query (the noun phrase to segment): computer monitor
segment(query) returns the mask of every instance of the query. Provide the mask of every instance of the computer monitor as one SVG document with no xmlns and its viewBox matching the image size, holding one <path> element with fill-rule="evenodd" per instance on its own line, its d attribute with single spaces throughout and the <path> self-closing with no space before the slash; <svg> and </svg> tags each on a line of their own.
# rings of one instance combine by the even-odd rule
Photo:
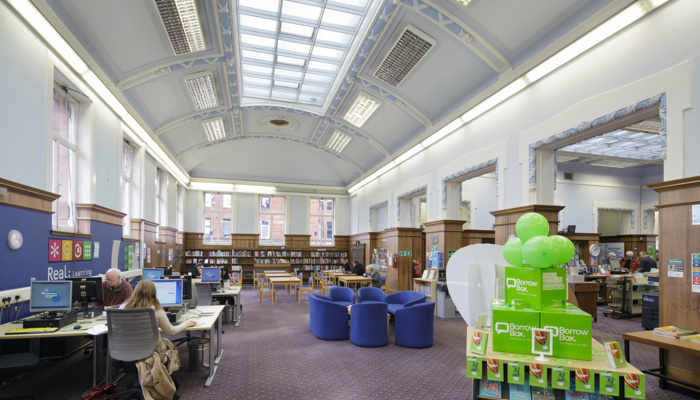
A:
<svg viewBox="0 0 700 400">
<path fill-rule="evenodd" d="M 221 279 L 221 267 L 206 267 L 202 268 L 201 275 L 201 283 L 220 283 Z"/>
<path fill-rule="evenodd" d="M 166 276 L 167 279 L 178 279 L 183 280 L 183 300 L 192 300 L 192 277 L 189 275 L 172 275 L 170 276 Z"/>
<path fill-rule="evenodd" d="M 69 281 L 33 281 L 30 287 L 30 312 L 49 312 L 49 316 L 56 317 L 58 312 L 70 312 L 72 307 L 72 294 L 73 282 Z"/>
<path fill-rule="evenodd" d="M 566 234 L 569 235 L 575 234 L 576 229 L 576 225 L 568 225 L 566 229 Z"/>
<path fill-rule="evenodd" d="M 171 307 L 182 306 L 183 281 L 179 279 L 153 279 L 152 281 L 156 288 L 156 296 L 162 307 Z"/>
<path fill-rule="evenodd" d="M 72 303 L 80 303 L 80 306 L 85 307 L 89 305 L 89 303 L 102 303 L 104 300 L 103 295 L 102 276 L 97 276 L 93 277 L 70 277 L 65 280 L 73 282 L 72 297 Z"/>
<path fill-rule="evenodd" d="M 610 261 L 609 259 L 610 265 L 611 272 L 612 271 L 619 271 L 620 269 L 620 264 L 619 260 L 615 259 L 611 259 Z"/>
<path fill-rule="evenodd" d="M 145 268 L 141 271 L 143 271 L 143 278 L 144 280 L 148 280 L 161 279 L 164 275 L 164 269 L 162 268 Z"/>
</svg>

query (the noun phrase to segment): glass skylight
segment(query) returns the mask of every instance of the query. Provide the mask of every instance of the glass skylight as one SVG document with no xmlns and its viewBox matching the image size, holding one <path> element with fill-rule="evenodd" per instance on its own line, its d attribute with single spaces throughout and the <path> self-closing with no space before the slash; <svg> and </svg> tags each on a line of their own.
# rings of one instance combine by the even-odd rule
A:
<svg viewBox="0 0 700 400">
<path fill-rule="evenodd" d="M 661 159 L 661 152 L 663 144 L 661 137 L 657 134 L 649 133 L 642 133 L 625 130 L 618 130 L 558 149 L 563 152 L 624 158 L 629 159 L 652 160 L 657 160 Z"/>
<path fill-rule="evenodd" d="M 338 85 L 343 82 L 335 77 L 338 72 L 346 69 L 354 60 L 348 57 L 348 52 L 358 50 L 361 43 L 352 40 L 355 36 L 362 37 L 371 26 L 375 13 L 380 10 L 380 3 L 366 0 L 237 0 L 238 30 L 234 37 L 238 42 L 241 56 L 235 58 L 242 78 L 242 104 L 258 103 L 262 100 L 275 100 L 300 103 L 315 106 L 330 103 L 326 97 L 331 93 L 331 85 Z"/>
</svg>

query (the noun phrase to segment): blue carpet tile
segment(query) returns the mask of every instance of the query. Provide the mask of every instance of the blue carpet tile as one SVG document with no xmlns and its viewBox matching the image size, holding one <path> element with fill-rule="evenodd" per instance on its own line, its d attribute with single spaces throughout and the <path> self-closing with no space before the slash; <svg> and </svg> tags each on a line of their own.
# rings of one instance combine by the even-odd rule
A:
<svg viewBox="0 0 700 400">
<path fill-rule="evenodd" d="M 461 318 L 447 319 L 435 318 L 433 347 L 425 349 L 410 349 L 394 345 L 394 325 L 391 323 L 389 345 L 377 348 L 356 347 L 349 341 L 324 341 L 316 339 L 309 330 L 308 297 L 303 293 L 301 305 L 287 292 L 280 291 L 277 304 L 271 304 L 267 295 L 262 306 L 253 287 L 244 287 L 241 295 L 243 310 L 240 326 L 225 324 L 222 339 L 224 353 L 213 384 L 210 388 L 203 387 L 208 372 L 187 372 L 188 353 L 186 344 L 179 347 L 183 367 L 172 375 L 181 384 L 179 392 L 182 399 L 466 399 L 472 398 L 472 381 L 465 377 L 466 324 Z M 63 360 L 46 363 L 32 373 L 0 390 L 0 397 L 31 393 L 41 400 L 77 399 L 91 386 L 91 356 L 79 352 Z M 604 317 L 600 307 L 598 322 L 593 324 L 595 340 L 613 338 L 623 344 L 621 333 L 642 330 L 639 318 L 616 320 Z M 658 353 L 655 348 L 639 344 L 632 344 L 631 354 L 632 364 L 642 370 L 656 365 Z M 651 399 L 691 399 L 674 393 L 660 390 L 656 379 L 648 376 L 647 397 Z M 126 379 L 122 379 L 118 388 L 124 389 Z"/>
</svg>

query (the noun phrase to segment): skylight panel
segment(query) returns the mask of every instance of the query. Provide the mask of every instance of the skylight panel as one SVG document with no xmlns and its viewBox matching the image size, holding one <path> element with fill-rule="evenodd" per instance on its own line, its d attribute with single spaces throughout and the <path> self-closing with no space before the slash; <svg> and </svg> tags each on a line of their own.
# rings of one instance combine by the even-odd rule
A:
<svg viewBox="0 0 700 400">
<path fill-rule="evenodd" d="M 311 73 L 307 73 L 305 76 L 305 81 L 309 82 L 313 82 L 327 84 L 331 82 L 333 78 L 331 76 L 316 74 Z"/>
<path fill-rule="evenodd" d="M 312 104 L 320 104 L 322 99 L 322 97 L 317 95 L 307 94 L 303 94 L 303 93 L 299 95 L 298 101 L 300 102 Z"/>
<path fill-rule="evenodd" d="M 339 11 L 326 9 L 324 12 L 322 20 L 322 25 L 332 25 L 345 27 L 350 28 L 356 28 L 361 18 L 359 15 L 357 15 Z"/>
<path fill-rule="evenodd" d="M 324 42 L 336 44 L 341 45 L 345 45 L 349 44 L 352 38 L 352 35 L 347 34 L 326 29 L 319 29 L 318 33 L 316 38 L 317 42 Z"/>
<path fill-rule="evenodd" d="M 246 7 L 265 11 L 277 13 L 279 10 L 279 0 L 239 0 L 239 6 Z"/>
<path fill-rule="evenodd" d="M 360 128 L 378 108 L 381 103 L 372 97 L 360 91 L 346 113 L 343 119 Z"/>
<path fill-rule="evenodd" d="M 267 38 L 259 36 L 246 34 L 241 34 L 241 43 L 246 44 L 262 47 L 266 47 L 274 50 L 275 43 L 275 39 Z"/>
<path fill-rule="evenodd" d="M 273 90 L 271 97 L 277 99 L 288 101 L 293 101 L 297 99 L 297 94 L 295 91 L 293 92 L 284 91 L 280 90 Z"/>
<path fill-rule="evenodd" d="M 303 75 L 304 74 L 300 71 L 293 71 L 279 68 L 275 70 L 275 77 L 284 77 L 297 79 L 301 79 Z"/>
<path fill-rule="evenodd" d="M 321 86 L 306 84 L 304 84 L 301 89 L 303 93 L 310 94 L 321 94 L 325 93 L 326 88 L 325 86 Z"/>
<path fill-rule="evenodd" d="M 243 59 L 249 58 L 252 59 L 270 62 L 274 61 L 273 60 L 273 55 L 269 53 L 265 53 L 248 50 L 242 50 L 241 53 Z"/>
<path fill-rule="evenodd" d="M 310 61 L 309 64 L 309 69 L 312 70 L 316 70 L 328 72 L 333 72 L 337 69 L 337 65 L 324 62 L 314 61 Z"/>
<path fill-rule="evenodd" d="M 295 83 L 278 80 L 275 80 L 274 83 L 273 89 L 277 88 L 278 87 L 289 88 L 293 88 L 294 90 L 298 89 L 299 85 L 298 83 Z"/>
<path fill-rule="evenodd" d="M 322 57 L 329 58 L 337 60 L 341 59 L 345 52 L 338 50 L 325 47 L 318 46 L 314 46 L 312 53 L 312 57 Z"/>
<path fill-rule="evenodd" d="M 269 86 L 273 80 L 269 79 L 259 78 L 250 76 L 244 76 L 243 79 L 244 84 L 252 84 L 260 86 Z"/>
<path fill-rule="evenodd" d="M 367 5 L 369 1 L 370 0 L 329 0 L 327 4 L 335 5 L 352 6 L 350 7 L 362 8 L 364 9 Z"/>
<path fill-rule="evenodd" d="M 282 15 L 311 20 L 317 21 L 321 14 L 322 8 L 320 7 L 297 3 L 290 1 L 284 1 L 282 8 Z"/>
<path fill-rule="evenodd" d="M 307 56 L 311 48 L 310 45 L 280 40 L 278 42 L 278 50 L 302 54 Z"/>
<path fill-rule="evenodd" d="M 290 57 L 278 55 L 277 58 L 277 63 L 303 67 L 305 65 L 306 61 L 305 59 L 299 58 Z"/>
<path fill-rule="evenodd" d="M 267 31 L 274 33 L 278 32 L 277 31 L 277 21 L 275 20 L 242 14 L 239 14 L 239 19 L 241 27 L 243 27 L 260 30 Z"/>
<path fill-rule="evenodd" d="M 270 93 L 270 89 L 265 89 L 254 87 L 248 86 L 244 86 L 243 91 L 243 92 L 245 96 L 257 97 L 262 97 L 269 98 Z"/>
<path fill-rule="evenodd" d="M 280 32 L 283 34 L 298 36 L 306 38 L 311 39 L 313 35 L 314 29 L 313 27 L 295 24 L 290 23 L 286 22 L 282 22 Z"/>
<path fill-rule="evenodd" d="M 244 73 L 248 73 L 262 75 L 270 76 L 272 73 L 272 68 L 249 64 L 242 64 Z"/>
</svg>

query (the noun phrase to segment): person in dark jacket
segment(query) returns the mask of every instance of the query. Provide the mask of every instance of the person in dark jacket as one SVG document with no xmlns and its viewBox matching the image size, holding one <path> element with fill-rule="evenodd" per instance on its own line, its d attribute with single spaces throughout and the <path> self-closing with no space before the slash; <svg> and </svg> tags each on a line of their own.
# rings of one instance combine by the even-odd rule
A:
<svg viewBox="0 0 700 400">
<path fill-rule="evenodd" d="M 349 264 L 345 258 L 341 258 L 341 264 L 342 264 L 341 268 L 342 268 L 344 272 L 349 273 L 351 272 L 351 268 Z"/>
<path fill-rule="evenodd" d="M 351 272 L 352 274 L 360 276 L 363 276 L 364 272 L 364 266 L 357 261 L 353 261 L 353 268 Z"/>
<path fill-rule="evenodd" d="M 642 273 L 649 272 L 653 268 L 658 268 L 656 261 L 651 258 L 646 252 L 640 250 L 640 255 L 641 261 L 640 259 L 638 270 L 637 268 L 636 273 Z"/>
</svg>

